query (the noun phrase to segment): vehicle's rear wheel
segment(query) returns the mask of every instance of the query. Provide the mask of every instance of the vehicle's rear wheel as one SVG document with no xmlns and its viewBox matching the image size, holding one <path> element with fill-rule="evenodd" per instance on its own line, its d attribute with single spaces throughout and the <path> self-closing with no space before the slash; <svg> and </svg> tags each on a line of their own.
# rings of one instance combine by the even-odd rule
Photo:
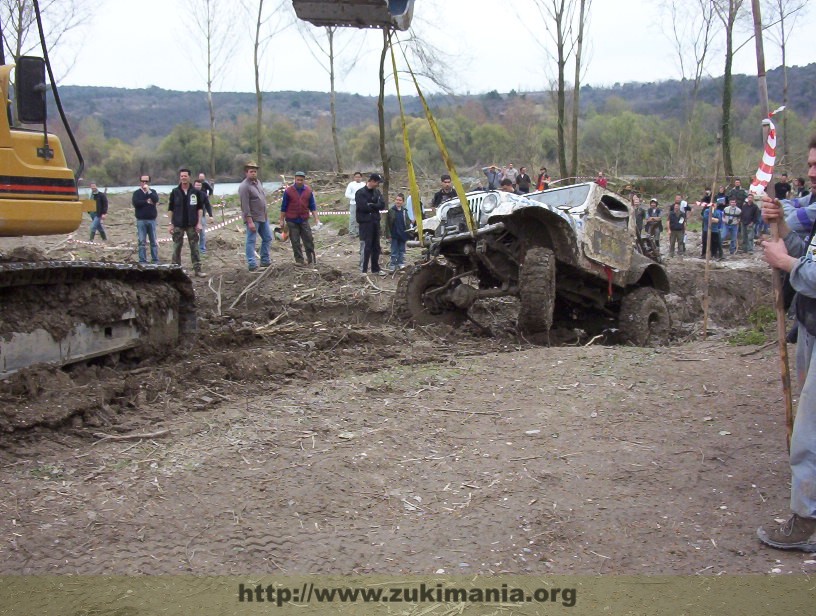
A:
<svg viewBox="0 0 816 616">
<path fill-rule="evenodd" d="M 413 322 L 418 325 L 441 324 L 459 325 L 466 317 L 466 311 L 443 299 L 442 293 L 434 293 L 447 283 L 454 274 L 453 269 L 435 262 L 418 265 L 399 278 L 394 301 L 394 312 L 401 319 Z"/>
<path fill-rule="evenodd" d="M 668 344 L 671 330 L 670 315 L 663 295 L 655 289 L 650 287 L 640 287 L 626 294 L 621 303 L 621 308 L 619 316 L 619 325 L 622 341 L 636 346 L 649 347 L 664 346 Z"/>
<path fill-rule="evenodd" d="M 556 293 L 556 261 L 553 251 L 547 248 L 539 247 L 533 247 L 527 251 L 520 272 L 520 308 L 518 320 L 519 327 L 522 332 L 530 334 L 548 332 L 552 326 L 554 306 Z"/>
</svg>

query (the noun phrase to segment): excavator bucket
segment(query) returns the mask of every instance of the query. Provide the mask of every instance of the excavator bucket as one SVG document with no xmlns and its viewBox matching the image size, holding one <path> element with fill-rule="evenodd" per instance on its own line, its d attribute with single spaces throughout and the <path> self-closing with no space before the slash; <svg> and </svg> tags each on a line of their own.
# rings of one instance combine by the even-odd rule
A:
<svg viewBox="0 0 816 616">
<path fill-rule="evenodd" d="M 408 30 L 412 17 L 414 0 L 293 0 L 293 5 L 298 18 L 309 22 L 316 26 L 336 26 L 366 28 L 395 28 L 399 30 Z"/>
</svg>

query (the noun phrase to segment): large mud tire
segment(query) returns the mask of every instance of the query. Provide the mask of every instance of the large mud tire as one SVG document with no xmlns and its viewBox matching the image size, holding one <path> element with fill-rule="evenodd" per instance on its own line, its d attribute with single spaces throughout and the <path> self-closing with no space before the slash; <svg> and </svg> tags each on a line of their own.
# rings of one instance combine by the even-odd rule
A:
<svg viewBox="0 0 816 616">
<path fill-rule="evenodd" d="M 527 251 L 520 273 L 520 308 L 518 320 L 519 327 L 522 332 L 528 334 L 545 333 L 549 331 L 552 325 L 556 291 L 556 261 L 553 251 L 547 248 L 539 247 L 533 247 Z"/>
<path fill-rule="evenodd" d="M 457 326 L 466 319 L 466 311 L 455 306 L 447 303 L 428 293 L 445 285 L 455 273 L 452 269 L 435 262 L 416 266 L 399 278 L 394 301 L 394 312 L 401 320 L 412 322 L 418 325 L 445 324 Z"/>
<path fill-rule="evenodd" d="M 669 312 L 663 295 L 655 289 L 650 287 L 642 287 L 629 292 L 622 300 L 619 318 L 619 326 L 622 343 L 643 347 L 655 347 L 668 345 L 670 337 L 671 325 Z"/>
</svg>

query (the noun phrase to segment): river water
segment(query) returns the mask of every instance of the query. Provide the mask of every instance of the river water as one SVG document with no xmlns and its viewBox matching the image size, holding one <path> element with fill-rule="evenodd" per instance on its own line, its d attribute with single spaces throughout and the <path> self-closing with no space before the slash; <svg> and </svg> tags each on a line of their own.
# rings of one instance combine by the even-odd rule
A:
<svg viewBox="0 0 816 616">
<path fill-rule="evenodd" d="M 237 195 L 240 183 L 236 182 L 226 182 L 224 183 L 216 183 L 215 187 L 214 196 L 219 198 L 221 197 Z M 110 195 L 132 193 L 140 187 L 138 186 L 119 186 L 107 187 L 99 186 L 100 190 Z M 263 187 L 268 196 L 280 188 L 282 182 L 264 182 Z M 176 185 L 152 185 L 151 188 L 155 189 L 160 195 L 168 195 Z M 80 196 L 84 198 L 89 198 L 90 193 L 90 189 L 82 186 L 79 190 Z"/>
</svg>

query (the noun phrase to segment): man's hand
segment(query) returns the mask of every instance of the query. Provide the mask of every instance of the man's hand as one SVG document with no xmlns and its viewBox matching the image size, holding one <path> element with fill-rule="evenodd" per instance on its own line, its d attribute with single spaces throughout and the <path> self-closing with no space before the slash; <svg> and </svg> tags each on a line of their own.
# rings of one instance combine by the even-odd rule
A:
<svg viewBox="0 0 816 616">
<path fill-rule="evenodd" d="M 256 227 L 253 219 L 249 218 L 246 222 L 248 230 L 251 232 L 255 232 L 256 231 Z"/>
<path fill-rule="evenodd" d="M 174 226 L 171 222 L 169 225 L 169 232 L 172 236 L 174 230 Z"/>
<path fill-rule="evenodd" d="M 788 254 L 787 249 L 782 239 L 775 240 L 766 240 L 761 243 L 764 251 L 764 260 L 770 264 L 774 268 L 788 272 L 792 271 L 798 260 Z"/>
</svg>

